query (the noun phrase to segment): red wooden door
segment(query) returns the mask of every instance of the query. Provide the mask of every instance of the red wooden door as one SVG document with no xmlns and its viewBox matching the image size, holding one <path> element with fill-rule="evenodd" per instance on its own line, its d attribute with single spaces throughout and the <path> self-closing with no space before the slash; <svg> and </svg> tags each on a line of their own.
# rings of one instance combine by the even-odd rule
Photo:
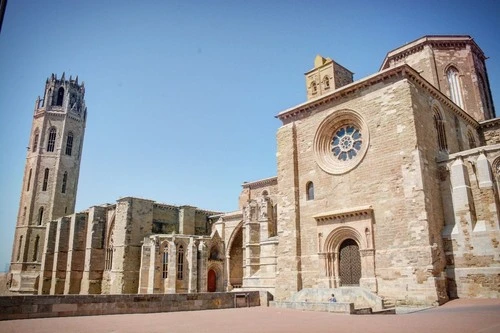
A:
<svg viewBox="0 0 500 333">
<path fill-rule="evenodd" d="M 208 272 L 207 284 L 208 292 L 215 292 L 216 290 L 216 275 L 215 271 L 211 269 Z"/>
</svg>

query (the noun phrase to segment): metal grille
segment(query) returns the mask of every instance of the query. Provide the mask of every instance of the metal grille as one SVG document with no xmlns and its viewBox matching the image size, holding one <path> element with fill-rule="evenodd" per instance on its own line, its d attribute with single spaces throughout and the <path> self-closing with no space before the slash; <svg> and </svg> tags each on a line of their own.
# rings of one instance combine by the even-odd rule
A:
<svg viewBox="0 0 500 333">
<path fill-rule="evenodd" d="M 340 277 L 341 285 L 359 285 L 359 281 L 361 277 L 361 264 L 359 250 L 357 243 L 351 239 L 347 239 L 341 244 L 340 251 L 340 262 L 339 266 L 340 270 Z"/>
</svg>

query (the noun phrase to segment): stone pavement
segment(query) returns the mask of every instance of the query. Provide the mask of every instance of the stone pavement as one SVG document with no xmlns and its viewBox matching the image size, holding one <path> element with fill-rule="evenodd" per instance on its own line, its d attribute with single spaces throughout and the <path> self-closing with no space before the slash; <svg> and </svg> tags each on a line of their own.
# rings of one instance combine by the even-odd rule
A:
<svg viewBox="0 0 500 333">
<path fill-rule="evenodd" d="M 15 320 L 0 322 L 0 333 L 15 332 L 45 333 L 66 332 L 119 333 L 132 332 L 150 333 L 161 332 L 191 333 L 214 332 L 221 333 L 300 332 L 355 332 L 372 333 L 410 332 L 443 333 L 450 332 L 457 333 L 464 332 L 500 333 L 500 299 L 485 299 L 483 300 L 454 300 L 438 308 L 400 315 L 347 315 L 318 312 L 312 312 L 262 307 L 216 310 L 146 314 L 116 315 Z"/>
</svg>

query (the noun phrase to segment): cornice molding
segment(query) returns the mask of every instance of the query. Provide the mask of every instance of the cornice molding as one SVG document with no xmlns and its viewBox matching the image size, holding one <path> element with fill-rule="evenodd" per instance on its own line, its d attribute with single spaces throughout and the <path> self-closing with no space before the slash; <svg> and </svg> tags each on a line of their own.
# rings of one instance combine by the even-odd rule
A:
<svg viewBox="0 0 500 333">
<path fill-rule="evenodd" d="M 479 123 L 454 103 L 440 91 L 422 77 L 413 68 L 406 64 L 402 64 L 382 71 L 363 79 L 342 87 L 329 93 L 303 103 L 283 111 L 275 116 L 285 124 L 307 117 L 311 112 L 320 106 L 334 102 L 334 101 L 343 99 L 359 91 L 376 84 L 391 79 L 397 78 L 398 80 L 407 79 L 412 82 L 425 89 L 431 96 L 450 108 L 457 115 L 463 119 L 476 129 L 479 127 Z"/>
<path fill-rule="evenodd" d="M 275 177 L 271 177 L 255 181 L 251 182 L 246 182 L 242 184 L 242 187 L 245 188 L 253 189 L 262 187 L 267 186 L 273 185 L 277 185 L 277 176 L 273 176 Z"/>
<path fill-rule="evenodd" d="M 362 216 L 367 217 L 373 215 L 373 209 L 371 205 L 367 206 L 362 206 L 345 209 L 327 212 L 318 214 L 312 217 L 318 222 L 326 222 L 324 221 L 343 219 L 353 217 L 358 217 Z"/>
</svg>

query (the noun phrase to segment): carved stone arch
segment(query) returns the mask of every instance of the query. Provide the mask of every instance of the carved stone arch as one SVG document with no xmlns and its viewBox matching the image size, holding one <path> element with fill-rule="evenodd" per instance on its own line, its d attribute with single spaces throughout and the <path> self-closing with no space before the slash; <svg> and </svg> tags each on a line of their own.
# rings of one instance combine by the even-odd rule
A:
<svg viewBox="0 0 500 333">
<path fill-rule="evenodd" d="M 325 241 L 323 252 L 330 253 L 336 253 L 339 249 L 342 242 L 347 239 L 353 239 L 358 245 L 360 249 L 364 249 L 368 247 L 367 241 L 358 231 L 351 227 L 341 227 L 332 231 L 327 237 Z"/>
<path fill-rule="evenodd" d="M 500 157 L 499 155 L 492 163 L 492 170 L 495 177 L 497 180 L 500 176 Z"/>
<path fill-rule="evenodd" d="M 229 239 L 226 249 L 226 256 L 228 256 L 231 254 L 229 253 L 233 245 L 234 240 L 238 234 L 238 232 L 242 231 L 243 223 L 243 221 L 240 221 L 237 226 L 233 229 L 233 231 L 230 236 Z"/>
</svg>

